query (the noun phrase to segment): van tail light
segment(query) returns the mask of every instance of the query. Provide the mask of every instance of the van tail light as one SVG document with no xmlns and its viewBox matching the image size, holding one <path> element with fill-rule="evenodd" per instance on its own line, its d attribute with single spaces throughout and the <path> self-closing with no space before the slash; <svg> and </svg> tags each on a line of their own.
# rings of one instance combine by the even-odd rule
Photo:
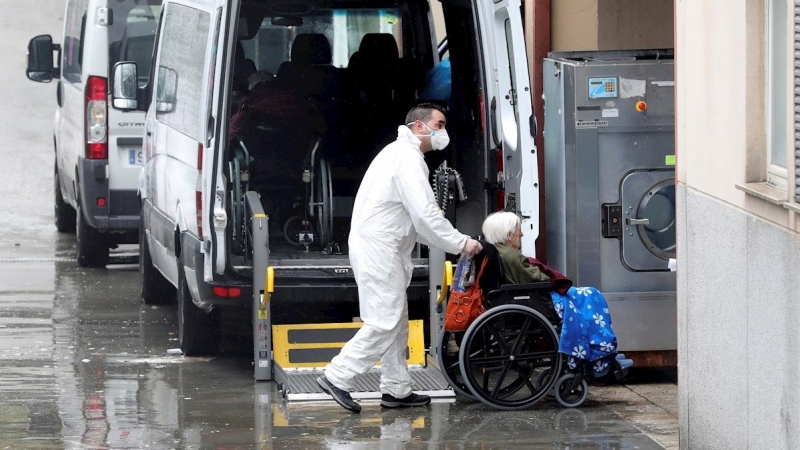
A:
<svg viewBox="0 0 800 450">
<path fill-rule="evenodd" d="M 102 77 L 90 76 L 87 81 L 85 92 L 86 130 L 86 159 L 107 159 L 108 155 L 107 138 L 107 96 L 108 90 L 107 83 L 107 79 Z"/>
<path fill-rule="evenodd" d="M 498 182 L 498 186 L 504 186 L 504 166 L 503 157 L 504 153 L 502 147 L 496 150 L 497 184 Z M 496 211 L 503 211 L 505 208 L 505 190 L 501 188 L 497 190 L 496 195 L 496 200 L 497 204 Z"/>
<path fill-rule="evenodd" d="M 202 224 L 203 212 L 202 181 L 202 173 L 203 144 L 199 142 L 197 153 L 196 167 L 198 171 L 198 176 L 196 188 L 196 221 L 198 236 L 201 241 L 203 238 L 203 228 Z"/>
<path fill-rule="evenodd" d="M 237 298 L 241 296 L 241 288 L 235 287 L 214 286 L 212 289 L 214 293 L 217 297 L 224 298 Z"/>
<path fill-rule="evenodd" d="M 202 215 L 202 191 L 198 190 L 196 192 L 196 220 L 198 236 L 201 241 L 203 238 Z"/>
</svg>

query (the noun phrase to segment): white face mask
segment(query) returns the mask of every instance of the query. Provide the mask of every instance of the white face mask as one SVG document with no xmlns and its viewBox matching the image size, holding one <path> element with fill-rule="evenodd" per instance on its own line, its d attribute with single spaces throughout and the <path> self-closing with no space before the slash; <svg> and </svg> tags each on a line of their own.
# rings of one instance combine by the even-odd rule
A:
<svg viewBox="0 0 800 450">
<path fill-rule="evenodd" d="M 431 145 L 433 150 L 442 150 L 449 144 L 450 140 L 449 136 L 446 129 L 437 130 L 433 130 L 423 122 L 420 122 L 431 131 L 431 135 L 423 135 L 413 134 L 416 136 L 429 136 L 431 140 Z M 413 125 L 413 122 L 408 124 L 408 126 Z"/>
</svg>

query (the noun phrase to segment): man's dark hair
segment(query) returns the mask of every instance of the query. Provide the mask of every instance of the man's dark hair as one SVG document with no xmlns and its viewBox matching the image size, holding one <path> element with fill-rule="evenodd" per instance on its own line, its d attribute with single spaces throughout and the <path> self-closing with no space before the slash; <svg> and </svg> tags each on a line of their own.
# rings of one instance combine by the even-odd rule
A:
<svg viewBox="0 0 800 450">
<path fill-rule="evenodd" d="M 407 115 L 405 123 L 407 125 L 419 120 L 425 123 L 431 120 L 434 110 L 438 111 L 445 115 L 446 115 L 446 110 L 442 106 L 432 103 L 421 103 L 411 108 Z"/>
</svg>

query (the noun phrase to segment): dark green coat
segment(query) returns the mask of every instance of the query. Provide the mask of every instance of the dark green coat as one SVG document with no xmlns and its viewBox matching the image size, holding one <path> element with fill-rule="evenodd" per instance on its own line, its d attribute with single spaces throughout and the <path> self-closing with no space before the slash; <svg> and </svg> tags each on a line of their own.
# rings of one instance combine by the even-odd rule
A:
<svg viewBox="0 0 800 450">
<path fill-rule="evenodd" d="M 529 283 L 541 281 L 549 281 L 549 277 L 545 274 L 541 272 L 539 268 L 530 264 L 529 260 L 518 250 L 510 246 L 503 244 L 497 244 L 496 247 L 502 260 L 505 271 L 506 278 L 509 283 L 518 284 Z"/>
</svg>

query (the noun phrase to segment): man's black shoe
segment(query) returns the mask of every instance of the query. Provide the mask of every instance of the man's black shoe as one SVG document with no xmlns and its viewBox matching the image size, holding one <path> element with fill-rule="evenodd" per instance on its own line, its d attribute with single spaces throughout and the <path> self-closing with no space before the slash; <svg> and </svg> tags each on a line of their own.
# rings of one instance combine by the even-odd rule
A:
<svg viewBox="0 0 800 450">
<path fill-rule="evenodd" d="M 388 394 L 383 394 L 381 400 L 381 406 L 388 408 L 408 407 L 415 406 L 424 406 L 431 403 L 431 399 L 429 396 L 412 393 L 409 396 L 399 399 Z"/>
<path fill-rule="evenodd" d="M 327 380 L 326 376 L 320 376 L 316 380 L 321 389 L 328 394 L 339 404 L 346 409 L 354 413 L 360 413 L 361 409 L 360 405 L 354 401 L 349 393 L 335 386 Z"/>
</svg>

